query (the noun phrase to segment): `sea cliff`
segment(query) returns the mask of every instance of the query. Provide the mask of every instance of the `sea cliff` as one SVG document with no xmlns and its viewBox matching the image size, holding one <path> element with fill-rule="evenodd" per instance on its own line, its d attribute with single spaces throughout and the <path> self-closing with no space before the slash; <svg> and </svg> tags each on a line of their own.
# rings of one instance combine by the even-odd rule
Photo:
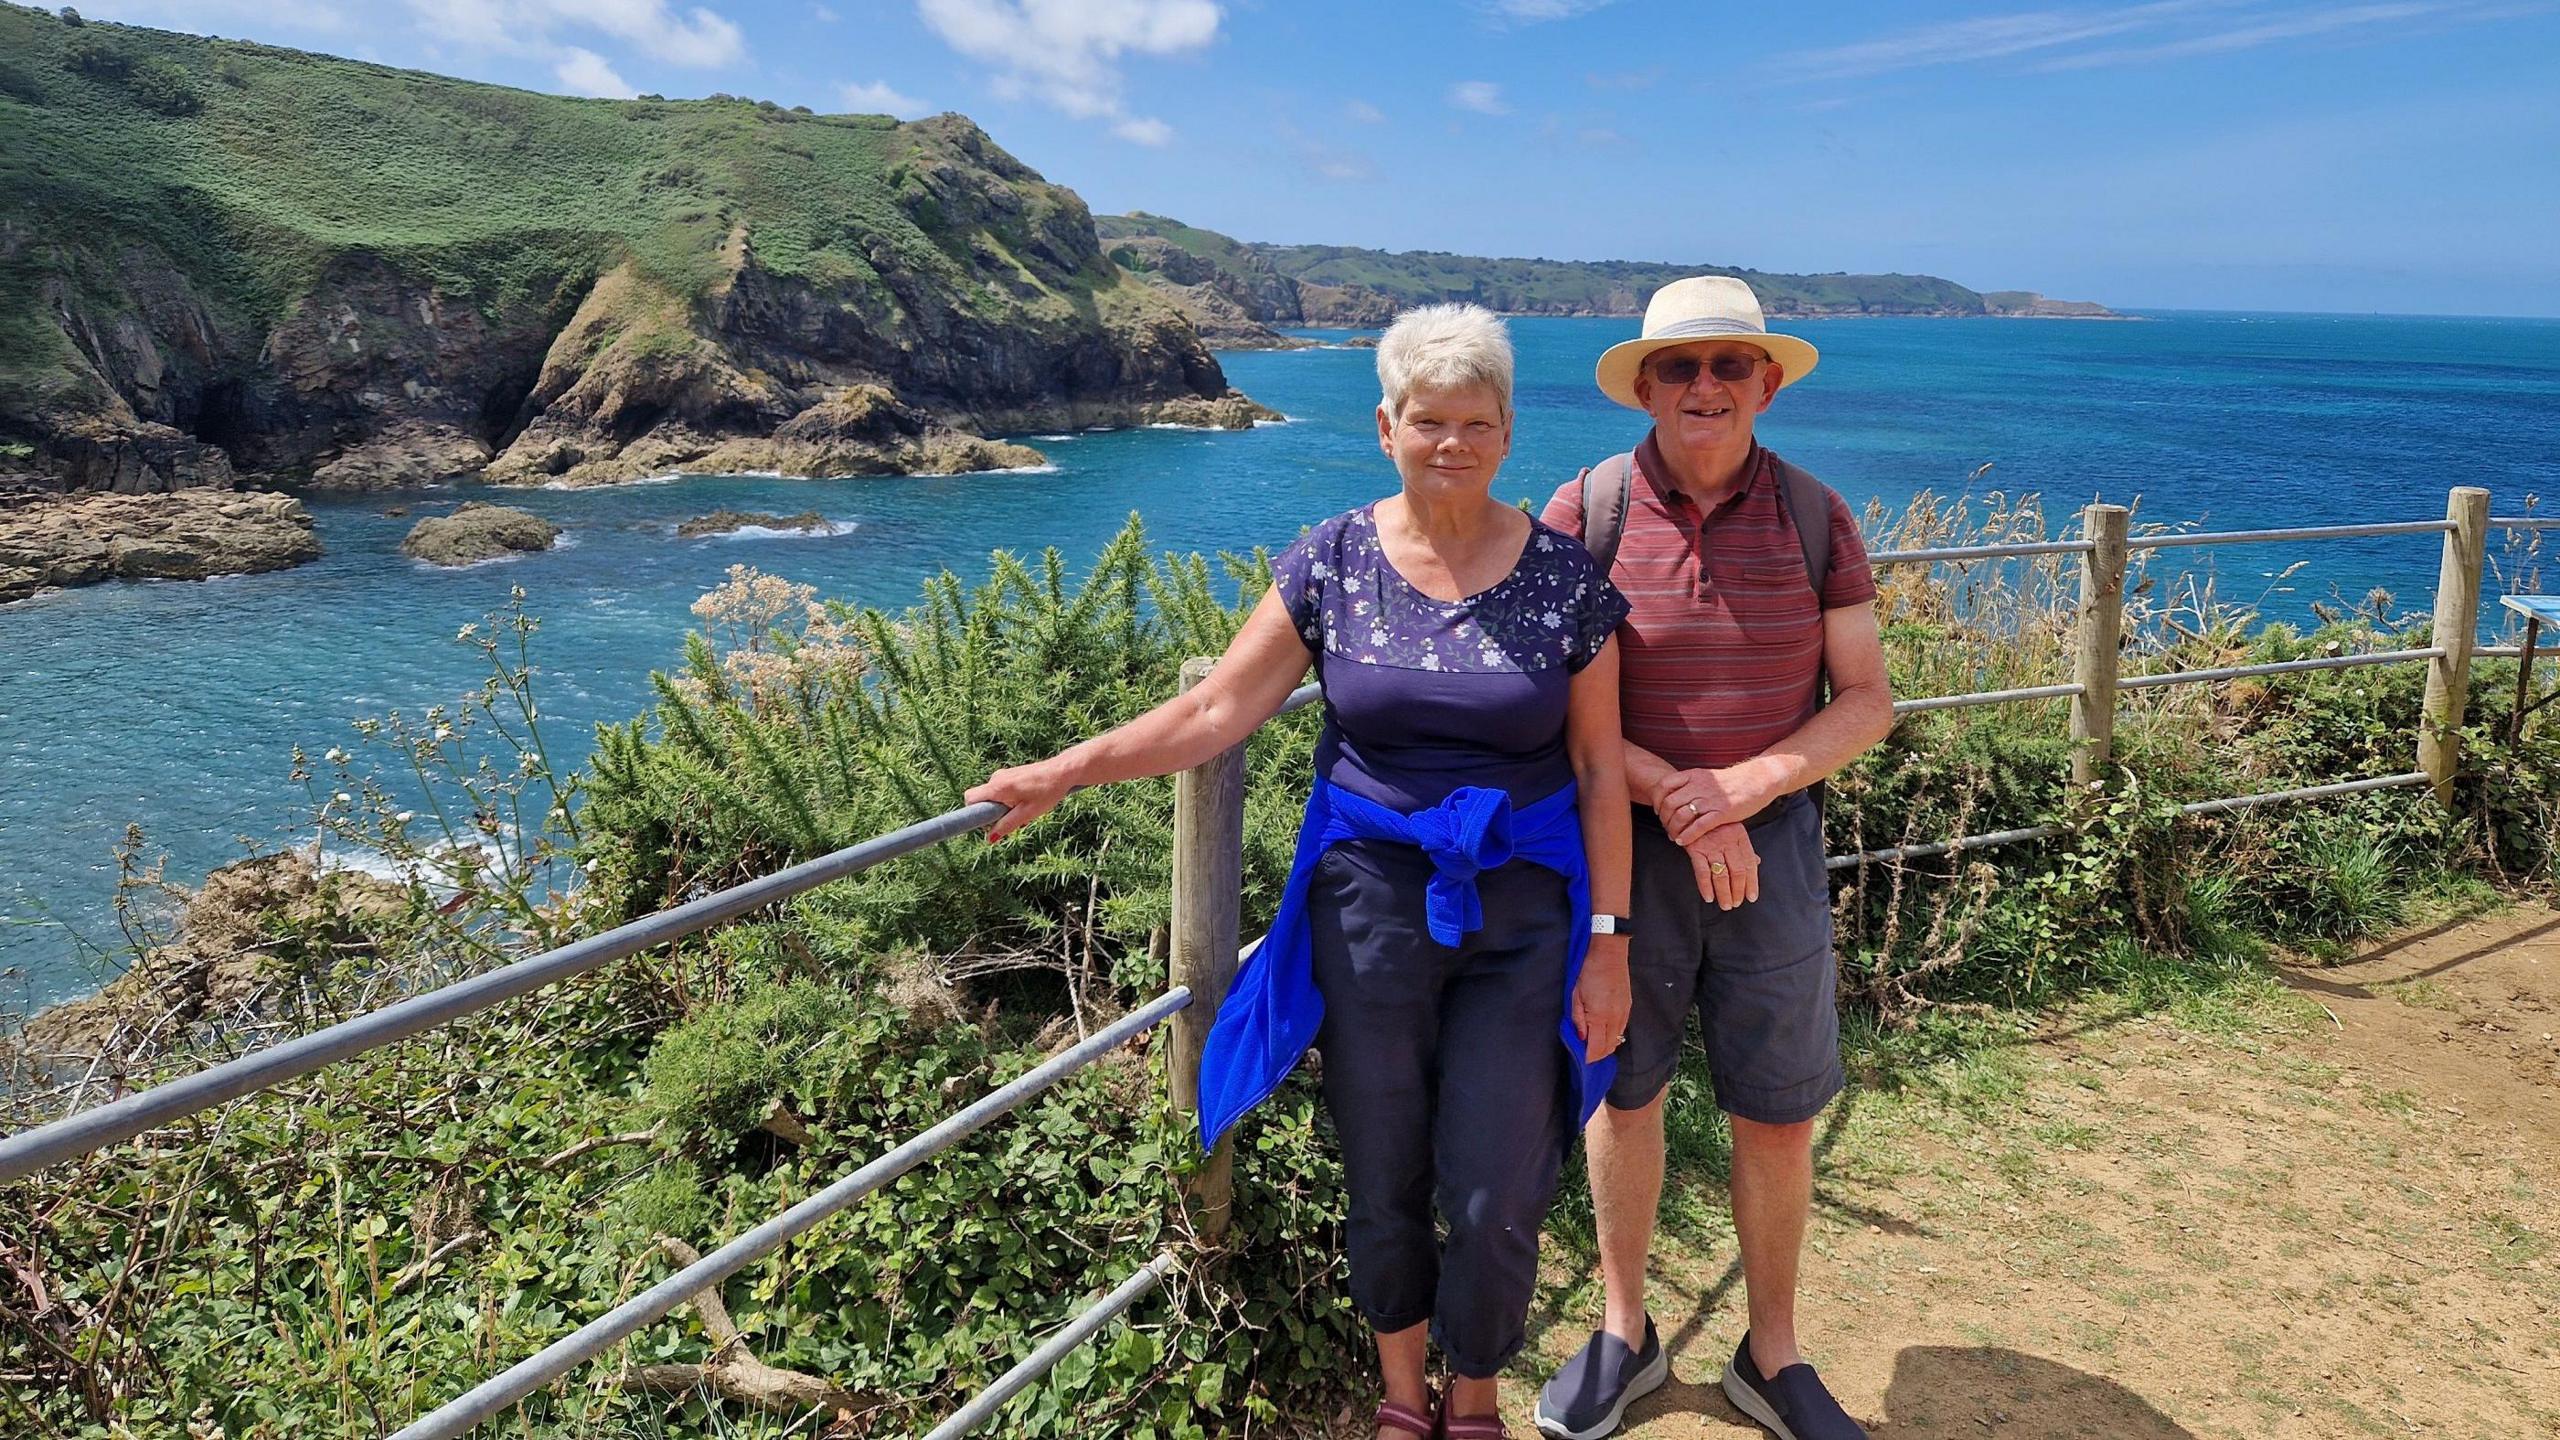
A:
<svg viewBox="0 0 2560 1440">
<path fill-rule="evenodd" d="M 1208 406 L 1247 424 L 1254 418 L 1178 308 L 1107 260 L 1084 202 L 1020 164 L 964 117 L 821 116 L 739 99 L 604 101 L 545 96 L 269 47 L 58 18 L 0 6 L 0 439 L 27 488 L 145 493 L 245 483 L 360 490 L 484 471 L 491 480 L 591 483 L 684 466 L 833 474 L 986 468 L 1038 458 L 982 438 L 988 431 L 1186 420 Z"/>
<path fill-rule="evenodd" d="M 1936 276 L 1893 274 L 1794 274 L 1701 263 L 1548 260 L 1246 242 L 1160 215 L 1137 212 L 1097 218 L 1113 261 L 1181 306 L 1204 335 L 1226 348 L 1285 348 L 1295 343 L 1272 326 L 1371 327 L 1414 305 L 1472 300 L 1508 314 L 1552 316 L 1639 315 L 1654 289 L 1684 275 L 1720 273 L 1748 280 L 1772 317 L 1897 316 L 1958 317 L 2027 315 L 2108 318 L 2114 313 L 2092 302 L 2057 301 L 2026 291 L 1979 292 Z"/>
</svg>

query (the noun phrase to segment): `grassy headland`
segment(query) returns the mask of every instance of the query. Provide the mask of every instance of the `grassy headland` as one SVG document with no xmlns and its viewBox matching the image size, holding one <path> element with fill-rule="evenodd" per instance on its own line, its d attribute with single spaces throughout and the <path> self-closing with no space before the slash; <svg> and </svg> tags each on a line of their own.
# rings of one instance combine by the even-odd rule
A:
<svg viewBox="0 0 2560 1440">
<path fill-rule="evenodd" d="M 1210 330 L 1223 299 L 1261 325 L 1377 325 L 1397 310 L 1429 303 L 1472 301 L 1506 313 L 1541 315 L 1636 315 L 1655 289 L 1683 275 L 1718 274 L 1747 280 L 1772 316 L 1907 315 L 2109 315 L 2105 307 L 2085 302 L 2055 302 L 2025 291 L 1977 292 L 1939 277 L 1896 274 L 1787 274 L 1708 264 L 1477 257 L 1438 252 L 1392 252 L 1354 247 L 1244 242 L 1158 214 L 1097 216 L 1097 225 L 1115 260 L 1211 313 Z"/>
<path fill-rule="evenodd" d="M 1104 260 L 1082 200 L 1040 179 L 958 115 L 903 125 L 883 116 L 822 116 L 741 99 L 605 101 L 549 96 L 242 42 L 86 22 L 0 5 L 0 434 L 80 487 L 139 445 L 160 489 L 218 466 L 352 485 L 448 473 L 501 459 L 500 475 L 602 477 L 699 458 L 724 439 L 764 439 L 857 386 L 893 400 L 806 422 L 794 438 L 846 473 L 1006 460 L 940 435 L 1028 423 L 1131 421 L 1229 396 L 1218 368 L 1173 309 Z"/>
</svg>

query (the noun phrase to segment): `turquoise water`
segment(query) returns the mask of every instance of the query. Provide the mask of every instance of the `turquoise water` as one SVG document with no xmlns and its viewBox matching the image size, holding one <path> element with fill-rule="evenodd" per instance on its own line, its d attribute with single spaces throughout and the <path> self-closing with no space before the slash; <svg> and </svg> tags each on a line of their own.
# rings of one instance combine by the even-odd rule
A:
<svg viewBox="0 0 2560 1440">
<path fill-rule="evenodd" d="M 1302 524 L 1384 493 L 1394 480 L 1374 441 L 1372 354 L 1358 349 L 1224 356 L 1235 384 L 1293 419 L 1246 433 L 1139 430 L 1037 439 L 1054 472 L 832 482 L 710 477 L 600 490 L 503 493 L 566 527 L 560 550 L 473 569 L 436 572 L 396 553 L 408 525 L 475 492 L 450 488 L 311 503 L 329 554 L 294 571 L 203 583 L 111 584 L 44 596 L 0 611 L 0 956 L 41 1002 L 94 984 L 79 948 L 112 940 L 113 847 L 135 821 L 183 882 L 239 854 L 242 835 L 271 845 L 292 839 L 303 798 L 287 780 L 289 747 L 349 744 L 352 718 L 451 701 L 481 678 L 479 659 L 451 637 L 521 585 L 544 625 L 536 647 L 552 744 L 643 708 L 646 672 L 677 656 L 693 599 L 742 562 L 853 601 L 899 607 L 937 567 L 980 575 L 991 547 L 1088 557 L 1134 509 L 1164 549 L 1285 544 Z M 2486 484 L 2503 514 L 2552 489 L 2560 446 L 2560 322 L 2181 314 L 2141 323 L 1867 320 L 1810 325 L 1825 362 L 1763 419 L 1763 435 L 1852 498 L 1900 501 L 1919 489 L 1992 489 L 2042 491 L 2057 514 L 2096 498 L 2141 502 L 2144 515 L 2227 528 L 2440 516 L 2449 485 Z M 1577 467 L 1638 439 L 1641 423 L 1589 386 L 1591 359 L 1636 328 L 1631 320 L 1516 321 L 1521 364 L 1519 437 L 1501 492 L 1540 499 Z M 2379 583 L 2422 605 L 2435 569 L 2433 536 L 2186 554 L 2221 567 L 2227 592 L 2257 594 L 2284 563 L 2313 559 L 2268 608 Z M 719 506 L 789 513 L 815 508 L 840 524 L 835 536 L 674 540 L 676 522 Z"/>
</svg>

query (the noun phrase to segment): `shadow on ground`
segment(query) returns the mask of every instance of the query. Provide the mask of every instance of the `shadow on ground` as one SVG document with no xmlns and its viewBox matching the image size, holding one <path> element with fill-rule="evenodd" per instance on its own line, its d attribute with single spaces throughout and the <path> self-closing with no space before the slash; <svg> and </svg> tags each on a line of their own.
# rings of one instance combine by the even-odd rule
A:
<svg viewBox="0 0 2560 1440">
<path fill-rule="evenodd" d="M 2001 1347 L 1909 1346 L 1897 1353 L 1881 1416 L 1859 1417 L 1881 1421 L 1880 1434 L 1897 1437 L 1977 1437 L 1990 1434 L 2009 1440 L 2196 1440 L 2195 1436 L 2125 1386 L 2048 1359 Z M 1716 1381 L 1688 1384 L 1676 1377 L 1666 1387 L 1630 1408 L 1626 1420 L 1632 1432 L 1646 1437 L 1759 1432 L 1728 1402 Z"/>
<path fill-rule="evenodd" d="M 1885 1398 L 1887 1428 L 1895 1435 L 1949 1436 L 1994 1433 L 2008 1440 L 2193 1440 L 2193 1435 L 2123 1385 L 2050 1360 L 2000 1347 L 1914 1346 L 1899 1350 Z"/>
</svg>

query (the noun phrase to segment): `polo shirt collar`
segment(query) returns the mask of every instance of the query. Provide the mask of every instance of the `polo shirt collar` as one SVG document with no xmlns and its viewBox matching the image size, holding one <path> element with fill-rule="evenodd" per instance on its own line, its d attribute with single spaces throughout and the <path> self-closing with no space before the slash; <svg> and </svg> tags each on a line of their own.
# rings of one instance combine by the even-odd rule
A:
<svg viewBox="0 0 2560 1440">
<path fill-rule="evenodd" d="M 1699 510 L 1695 502 L 1665 479 L 1657 481 L 1656 476 L 1668 477 L 1669 467 L 1658 442 L 1658 432 L 1650 430 L 1634 452 L 1634 471 L 1644 491 L 1666 510 L 1694 514 Z M 1744 468 L 1745 482 L 1717 505 L 1719 510 L 1728 509 L 1760 486 L 1768 469 L 1766 448 L 1755 439 Z"/>
</svg>

